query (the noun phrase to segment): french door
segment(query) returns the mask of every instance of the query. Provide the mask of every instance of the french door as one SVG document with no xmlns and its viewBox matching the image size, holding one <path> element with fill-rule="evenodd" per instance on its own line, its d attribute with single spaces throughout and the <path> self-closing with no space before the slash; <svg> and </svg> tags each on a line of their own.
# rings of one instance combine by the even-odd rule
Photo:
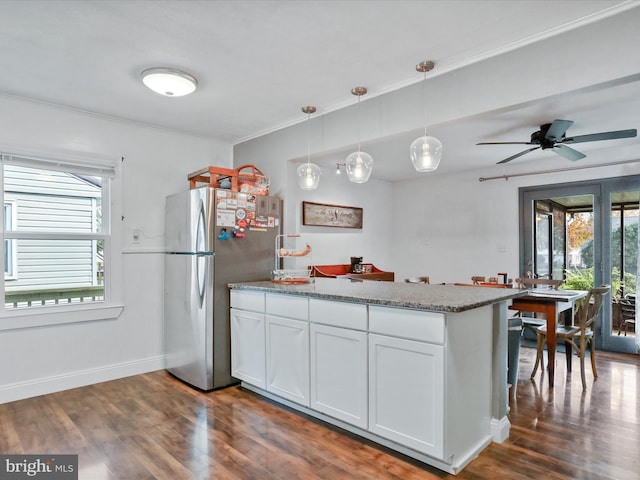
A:
<svg viewBox="0 0 640 480">
<path fill-rule="evenodd" d="M 520 275 L 541 278 L 564 279 L 568 288 L 583 290 L 595 285 L 608 284 L 612 289 L 604 306 L 600 323 L 596 329 L 596 345 L 601 349 L 620 352 L 637 353 L 640 346 L 640 339 L 634 328 L 623 329 L 622 304 L 634 299 L 637 291 L 640 176 L 631 176 L 612 179 L 520 188 Z"/>
</svg>

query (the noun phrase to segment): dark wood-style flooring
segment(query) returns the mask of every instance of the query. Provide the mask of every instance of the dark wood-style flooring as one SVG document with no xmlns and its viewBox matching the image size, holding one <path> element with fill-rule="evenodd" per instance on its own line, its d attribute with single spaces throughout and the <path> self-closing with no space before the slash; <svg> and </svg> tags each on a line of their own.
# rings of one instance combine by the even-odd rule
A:
<svg viewBox="0 0 640 480">
<path fill-rule="evenodd" d="M 79 454 L 79 475 L 80 479 L 290 479 L 431 479 L 448 478 L 471 479 L 640 479 L 640 356 L 600 353 L 598 363 L 600 377 L 595 383 L 588 372 L 589 389 L 583 393 L 576 360 L 573 375 L 566 376 L 562 354 L 557 359 L 555 390 L 549 391 L 546 379 L 539 374 L 534 383 L 529 378 L 535 351 L 523 349 L 516 393 L 511 400 L 511 436 L 504 444 L 491 444 L 456 477 L 389 451 L 274 404 L 239 387 L 205 393 L 194 390 L 161 371 L 0 405 L 0 453 Z"/>
</svg>

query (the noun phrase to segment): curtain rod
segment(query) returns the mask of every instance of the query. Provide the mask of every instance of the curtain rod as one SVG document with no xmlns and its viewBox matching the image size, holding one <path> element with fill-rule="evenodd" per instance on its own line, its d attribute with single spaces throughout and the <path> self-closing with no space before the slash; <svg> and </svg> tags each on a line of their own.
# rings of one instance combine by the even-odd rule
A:
<svg viewBox="0 0 640 480">
<path fill-rule="evenodd" d="M 516 177 L 525 176 L 545 174 L 554 173 L 577 170 L 592 168 L 595 168 L 611 166 L 627 164 L 640 162 L 640 158 L 635 160 L 631 160 L 616 162 L 604 163 L 596 165 L 592 165 L 584 166 L 561 168 L 562 169 L 544 170 L 535 172 L 515 173 L 510 175 L 506 175 L 489 177 L 480 177 L 479 180 L 481 182 L 492 180 L 501 179 L 507 180 L 512 177 Z"/>
</svg>

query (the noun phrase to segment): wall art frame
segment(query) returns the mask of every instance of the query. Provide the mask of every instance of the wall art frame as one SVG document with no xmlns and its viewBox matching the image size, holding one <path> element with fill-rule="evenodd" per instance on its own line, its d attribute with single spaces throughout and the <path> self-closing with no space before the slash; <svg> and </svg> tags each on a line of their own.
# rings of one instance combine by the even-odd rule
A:
<svg viewBox="0 0 640 480">
<path fill-rule="evenodd" d="M 302 224 L 306 226 L 314 226 L 363 229 L 363 209 L 364 208 L 302 201 Z"/>
</svg>

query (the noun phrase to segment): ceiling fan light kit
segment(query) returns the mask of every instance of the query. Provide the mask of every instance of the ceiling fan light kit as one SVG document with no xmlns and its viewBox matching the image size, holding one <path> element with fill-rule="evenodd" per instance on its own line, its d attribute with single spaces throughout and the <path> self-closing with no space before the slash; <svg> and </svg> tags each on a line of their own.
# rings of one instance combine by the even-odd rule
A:
<svg viewBox="0 0 640 480">
<path fill-rule="evenodd" d="M 586 157 L 586 155 L 566 145 L 570 144 L 635 137 L 637 136 L 637 129 L 632 129 L 622 130 L 583 135 L 572 137 L 567 137 L 566 132 L 573 123 L 571 120 L 565 120 L 557 119 L 550 123 L 541 125 L 539 130 L 532 133 L 529 142 L 481 142 L 476 145 L 536 145 L 498 162 L 497 164 L 505 164 L 530 152 L 540 149 L 545 150 L 550 149 L 555 153 L 571 161 L 576 161 Z"/>
</svg>

